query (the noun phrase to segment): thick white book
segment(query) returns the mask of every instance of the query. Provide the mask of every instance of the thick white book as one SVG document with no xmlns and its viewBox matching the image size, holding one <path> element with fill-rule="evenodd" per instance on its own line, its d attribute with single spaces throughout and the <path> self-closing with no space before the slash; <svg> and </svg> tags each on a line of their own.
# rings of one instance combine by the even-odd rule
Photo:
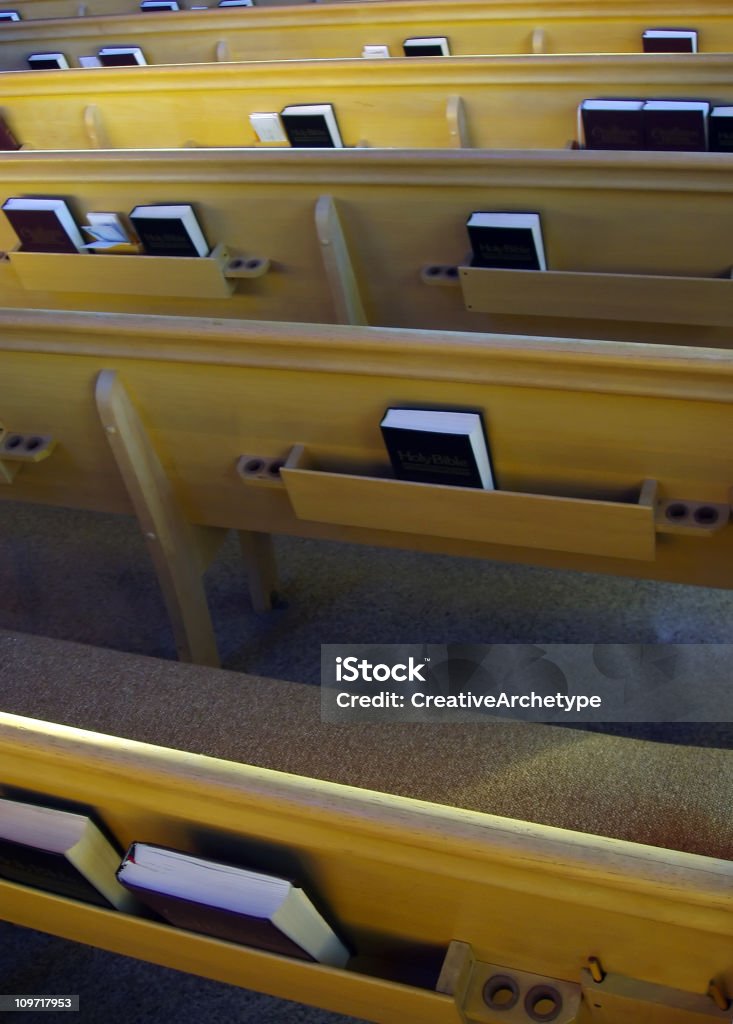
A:
<svg viewBox="0 0 733 1024">
<path fill-rule="evenodd" d="M 518 270 L 547 270 L 539 213 L 534 212 L 507 212 L 477 211 L 468 218 L 467 227 L 473 250 L 473 267 Z"/>
<path fill-rule="evenodd" d="M 68 61 L 64 54 L 52 52 L 53 53 L 35 53 L 28 56 L 27 61 L 30 67 L 35 70 L 62 69 L 68 69 L 69 65 Z"/>
<path fill-rule="evenodd" d="M 11 881 L 98 905 L 132 911 L 138 904 L 117 881 L 115 875 L 121 856 L 95 823 L 87 815 L 0 798 L 0 876 Z"/>
<path fill-rule="evenodd" d="M 364 58 L 379 59 L 390 58 L 391 54 L 388 46 L 380 44 L 366 44 L 363 48 L 361 56 Z"/>
<path fill-rule="evenodd" d="M 344 148 L 332 104 L 311 104 L 309 105 L 292 105 L 285 108 L 280 112 L 281 121 L 291 145 L 300 148 Z"/>
<path fill-rule="evenodd" d="M 438 56 L 450 56 L 450 49 L 447 37 L 415 37 L 404 40 L 403 45 L 403 49 L 405 56 L 411 57 Z"/>
<path fill-rule="evenodd" d="M 178 205 L 159 205 L 137 206 L 129 213 L 129 218 L 145 249 L 146 254 L 155 256 L 204 257 L 208 256 L 210 250 L 197 219 L 193 207 L 187 203 Z"/>
<path fill-rule="evenodd" d="M 495 486 L 482 417 L 478 412 L 403 408 L 391 408 L 386 411 L 380 425 L 395 475 L 399 479 L 413 482 L 494 490 Z"/>
<path fill-rule="evenodd" d="M 277 953 L 339 967 L 345 966 L 349 952 L 303 890 L 285 879 L 155 845 L 137 842 L 131 846 L 117 874 L 119 881 L 170 922 L 180 927 Z"/>
<path fill-rule="evenodd" d="M 105 47 L 99 50 L 98 57 L 101 65 L 105 67 L 130 66 L 141 66 L 148 65 L 140 47 L 132 47 Z"/>
</svg>

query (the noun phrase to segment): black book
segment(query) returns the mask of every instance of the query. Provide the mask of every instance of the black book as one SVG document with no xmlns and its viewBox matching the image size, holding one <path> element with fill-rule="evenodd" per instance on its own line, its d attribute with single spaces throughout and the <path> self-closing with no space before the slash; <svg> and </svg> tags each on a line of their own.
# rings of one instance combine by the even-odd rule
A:
<svg viewBox="0 0 733 1024">
<path fill-rule="evenodd" d="M 708 117 L 711 105 L 706 101 L 664 100 L 652 100 L 645 103 L 643 108 L 645 149 L 659 151 L 705 151 L 708 147 Z"/>
<path fill-rule="evenodd" d="M 291 105 L 282 110 L 280 116 L 283 127 L 291 146 L 301 148 L 344 148 L 332 104 L 312 104 L 310 105 Z"/>
<path fill-rule="evenodd" d="M 697 31 L 685 29 L 652 29 L 642 32 L 642 44 L 644 53 L 663 53 L 667 52 L 682 53 L 697 53 Z"/>
<path fill-rule="evenodd" d="M 130 910 L 137 904 L 115 879 L 115 872 L 119 865 L 120 856 L 95 823 L 86 815 L 4 799 L 0 799 L 0 876 L 7 880 L 103 907 Z"/>
<path fill-rule="evenodd" d="M 19 11 L 9 10 L 4 11 L 0 11 L 0 21 L 11 21 L 16 22 L 22 20 Z"/>
<path fill-rule="evenodd" d="M 481 413 L 461 411 L 389 408 L 380 424 L 384 440 L 396 478 L 401 480 L 422 483 L 475 488 L 491 490 L 495 488 L 484 427 Z"/>
<path fill-rule="evenodd" d="M 466 223 L 473 252 L 472 267 L 518 270 L 547 270 L 539 213 L 514 213 L 477 211 L 472 214 Z"/>
<path fill-rule="evenodd" d="M 450 56 L 450 51 L 447 37 L 416 37 L 404 40 L 403 45 L 404 55 L 408 57 L 445 56 Z"/>
<path fill-rule="evenodd" d="M 172 11 L 176 11 L 180 10 L 179 3 L 175 0 L 143 0 L 140 4 L 140 10 L 144 12 Z"/>
<path fill-rule="evenodd" d="M 709 149 L 716 152 L 733 152 L 733 106 L 714 107 L 708 119 Z"/>
<path fill-rule="evenodd" d="M 161 205 L 139 206 L 129 213 L 129 218 L 140 240 L 147 255 L 177 257 L 206 257 L 209 253 L 209 247 L 198 222 L 193 208 L 189 203 L 176 205 Z"/>
<path fill-rule="evenodd" d="M 635 99 L 589 99 L 583 101 L 580 106 L 585 148 L 595 150 L 640 150 L 644 148 L 644 120 L 643 113 L 644 101 Z"/>
<path fill-rule="evenodd" d="M 38 53 L 27 56 L 27 61 L 30 67 L 34 70 L 63 69 L 68 69 L 69 65 L 65 55 L 61 53 Z"/>
<path fill-rule="evenodd" d="M 131 66 L 142 66 L 147 64 L 144 55 L 139 47 L 106 47 L 101 49 L 98 54 L 99 63 L 104 67 Z"/>
</svg>

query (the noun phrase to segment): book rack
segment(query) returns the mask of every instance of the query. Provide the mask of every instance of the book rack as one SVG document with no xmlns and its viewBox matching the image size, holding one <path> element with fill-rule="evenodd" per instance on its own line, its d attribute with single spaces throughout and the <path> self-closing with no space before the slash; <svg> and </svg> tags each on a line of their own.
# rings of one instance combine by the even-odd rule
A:
<svg viewBox="0 0 733 1024">
<path fill-rule="evenodd" d="M 539 277 L 519 280 L 510 313 L 489 313 L 479 326 L 506 333 L 729 347 L 733 344 L 732 326 L 710 326 L 727 318 L 725 296 L 733 283 L 713 278 L 732 258 L 724 214 L 733 198 L 729 158 L 724 154 L 622 154 L 440 150 L 410 154 L 366 149 L 337 151 L 189 150 L 5 154 L 0 167 L 0 189 L 4 195 L 64 195 L 81 210 L 127 210 L 139 203 L 170 199 L 201 204 L 206 236 L 249 254 L 266 254 L 276 271 L 231 291 L 218 268 L 197 262 L 193 272 L 212 274 L 215 290 L 227 293 L 227 300 L 198 298 L 193 284 L 189 294 L 168 271 L 151 288 L 144 310 L 149 313 L 441 329 L 476 332 L 478 316 L 449 288 L 425 287 L 425 283 L 461 286 L 457 267 L 466 264 L 466 218 L 473 209 L 538 209 L 551 267 L 594 269 L 598 302 L 586 302 L 582 317 L 584 277 L 565 279 L 566 316 L 537 315 L 528 309 L 527 285 L 543 286 Z M 49 269 L 34 275 L 34 300 L 45 308 L 137 311 L 140 303 L 121 292 L 127 285 L 102 277 L 94 291 L 78 291 L 79 267 L 103 272 L 112 253 L 102 253 L 81 265 L 76 255 L 48 258 Z M 15 263 L 0 261 L 0 298 L 4 307 L 27 307 L 30 298 L 16 271 L 21 260 L 41 266 L 44 254 L 19 254 Z M 645 323 L 619 315 L 610 283 L 629 295 L 629 312 Z M 453 262 L 430 274 L 415 272 L 430 259 L 442 260 L 448 250 Z M 121 273 L 131 273 L 151 257 L 118 257 Z M 10 249 L 18 240 L 1 217 L 0 248 Z M 223 273 L 229 282 L 249 271 L 230 263 Z M 630 305 L 634 287 L 640 290 L 636 306 Z M 170 271 L 180 272 L 183 263 L 177 258 Z M 587 213 L 578 218 L 578 203 Z"/>
<path fill-rule="evenodd" d="M 687 24 L 686 11 L 674 12 L 651 0 L 634 7 L 621 1 L 603 7 L 591 4 L 580 6 L 566 0 L 551 6 L 544 0 L 530 6 L 518 2 L 508 11 L 505 5 L 477 0 L 458 0 L 445 9 L 411 0 L 392 0 L 387 11 L 382 5 L 364 2 L 323 6 L 304 3 L 301 9 L 256 6 L 244 12 L 228 10 L 186 11 L 177 14 L 173 34 L 169 14 L 146 13 L 143 18 L 133 0 L 91 0 L 84 24 L 75 23 L 69 16 L 76 13 L 72 0 L 19 0 L 20 11 L 37 9 L 40 17 L 51 17 L 52 5 L 66 4 L 65 21 L 51 25 L 21 21 L 0 39 L 0 65 L 5 69 L 25 69 L 24 57 L 38 47 L 39 37 L 75 61 L 113 39 L 135 39 L 143 47 L 148 63 L 165 64 L 228 60 L 359 58 L 364 45 L 376 41 L 389 47 L 392 57 L 401 57 L 405 37 L 447 35 L 453 55 L 555 53 L 641 53 L 641 34 L 649 26 L 667 24 L 672 16 Z M 715 0 L 696 5 L 694 21 L 701 51 L 727 52 L 733 49 L 733 26 L 728 9 Z M 94 15 L 107 14 L 104 24 L 95 24 Z"/>
<path fill-rule="evenodd" d="M 0 498 L 135 514 L 162 587 L 181 658 L 215 665 L 216 647 L 201 575 L 229 528 L 238 531 L 253 607 L 268 609 L 278 588 L 271 537 L 284 534 L 733 588 L 733 531 L 730 527 L 733 357 L 725 351 L 522 337 L 178 317 L 3 310 L 0 315 L 3 374 L 0 384 L 0 418 L 14 428 L 31 424 L 38 435 L 56 439 L 54 454 L 0 489 Z M 485 409 L 489 442 L 500 491 L 488 492 L 402 482 L 384 476 L 386 457 L 378 426 L 386 407 L 407 400 L 414 405 Z"/>
<path fill-rule="evenodd" d="M 201 147 L 256 147 L 257 137 L 247 118 L 253 112 L 279 111 L 292 102 L 332 102 L 345 147 L 368 146 L 406 149 L 453 148 L 459 143 L 485 149 L 562 149 L 577 132 L 577 107 L 583 99 L 604 94 L 712 99 L 719 104 L 733 102 L 727 57 L 706 52 L 701 54 L 604 54 L 593 56 L 564 54 L 442 58 L 438 60 L 400 59 L 280 60 L 115 68 L 69 69 L 58 75 L 28 73 L 6 76 L 2 105 L 17 140 L 36 150 L 176 148 L 190 141 Z M 94 83 L 95 124 L 85 114 L 89 104 L 90 72 Z M 519 118 L 515 107 L 518 88 L 527 98 Z M 456 130 L 455 97 L 461 100 L 460 132 Z"/>
<path fill-rule="evenodd" d="M 472 312 L 606 320 L 631 322 L 680 323 L 700 326 L 733 327 L 733 282 L 730 271 L 725 279 L 663 276 L 553 271 L 532 272 L 459 266 L 455 280 L 446 268 L 437 268 L 438 274 L 425 274 L 445 282 L 457 281 L 460 285 L 466 309 Z"/>
<path fill-rule="evenodd" d="M 94 807 L 122 847 L 138 839 L 186 849 L 207 838 L 288 858 L 357 954 L 344 971 L 289 959 L 0 881 L 2 916 L 16 923 L 207 977 L 388 1024 L 412 1020 L 434 1024 L 493 1023 L 497 1015 L 473 997 L 500 969 L 525 997 L 530 979 L 569 1008 L 580 1003 L 588 1021 L 617 1024 L 618 1001 L 626 998 L 627 1021 L 649 1020 L 650 1004 L 681 1024 L 728 1019 L 705 994 L 710 978 L 730 980 L 730 864 L 726 861 L 539 825 L 235 763 L 3 713 L 0 717 L 0 782 Z M 596 982 L 587 967 L 613 963 L 615 974 Z"/>
<path fill-rule="evenodd" d="M 269 261 L 258 257 L 233 257 L 225 246 L 219 245 L 206 257 L 167 257 L 147 255 L 100 253 L 91 254 L 93 258 L 83 254 L 38 253 L 14 249 L 7 253 L 7 257 L 23 288 L 31 291 L 99 293 L 106 295 L 143 295 L 209 299 L 230 297 L 234 291 L 236 280 L 260 277 L 269 270 Z"/>
<path fill-rule="evenodd" d="M 297 519 L 414 534 L 460 538 L 478 542 L 536 547 L 545 549 L 653 561 L 655 553 L 655 527 L 656 483 L 648 480 L 642 485 L 636 505 L 503 491 L 489 491 L 409 482 L 376 477 L 318 471 L 302 445 L 296 445 L 280 468 L 271 462 L 264 470 L 265 477 L 279 474 Z M 248 480 L 252 459 L 246 456 L 239 464 L 242 478 Z M 263 471 L 257 470 L 253 477 L 258 483 Z"/>
<path fill-rule="evenodd" d="M 25 465 L 41 462 L 51 454 L 55 446 L 55 442 L 53 438 L 36 434 L 21 434 L 15 431 L 8 431 L 0 423 L 0 484 L 8 484 L 12 483 L 20 469 Z"/>
</svg>

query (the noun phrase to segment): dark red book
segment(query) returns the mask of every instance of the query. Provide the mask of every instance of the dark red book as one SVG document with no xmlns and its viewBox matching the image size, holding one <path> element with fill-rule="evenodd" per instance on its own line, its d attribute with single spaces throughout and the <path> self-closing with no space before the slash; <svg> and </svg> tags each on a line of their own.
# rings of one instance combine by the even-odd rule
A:
<svg viewBox="0 0 733 1024">
<path fill-rule="evenodd" d="M 709 149 L 714 152 L 733 152 L 733 106 L 720 106 L 713 109 L 708 120 L 709 138 Z"/>
<path fill-rule="evenodd" d="M 644 124 L 643 113 L 644 101 L 635 99 L 589 99 L 581 102 L 580 113 L 582 122 L 585 148 L 596 150 L 639 150 L 644 148 Z"/>
<path fill-rule="evenodd" d="M 643 52 L 648 53 L 697 53 L 697 31 L 688 29 L 651 29 L 643 32 L 642 37 Z"/>
<path fill-rule="evenodd" d="M 27 252 L 76 253 L 84 252 L 84 241 L 77 224 L 64 200 L 52 198 L 33 198 L 17 197 L 8 200 L 1 206 L 20 241 L 22 250 Z"/>
<path fill-rule="evenodd" d="M 704 151 L 708 149 L 708 120 L 710 105 L 707 101 L 663 100 L 652 100 L 645 102 L 643 110 L 645 148 L 649 150 L 662 151 Z"/>
</svg>

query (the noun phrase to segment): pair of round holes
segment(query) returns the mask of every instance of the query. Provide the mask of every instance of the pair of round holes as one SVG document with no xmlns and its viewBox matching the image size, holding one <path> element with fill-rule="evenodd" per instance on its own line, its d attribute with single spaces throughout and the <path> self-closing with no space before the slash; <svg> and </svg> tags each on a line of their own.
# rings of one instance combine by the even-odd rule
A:
<svg viewBox="0 0 733 1024">
<path fill-rule="evenodd" d="M 284 464 L 282 460 L 278 461 L 274 461 L 267 463 L 262 459 L 250 459 L 244 466 L 244 472 L 253 475 L 257 475 L 263 472 L 267 466 L 267 473 L 274 477 L 278 477 Z"/>
<path fill-rule="evenodd" d="M 719 518 L 719 512 L 715 507 L 708 505 L 701 505 L 692 511 L 692 520 L 697 524 L 703 526 L 710 526 L 715 524 Z M 666 508 L 665 513 L 667 519 L 673 522 L 680 522 L 686 520 L 690 515 L 690 508 L 685 504 L 681 502 L 673 502 Z"/>
<path fill-rule="evenodd" d="M 541 1024 L 555 1021 L 562 1010 L 563 1001 L 560 992 L 552 986 L 545 984 L 538 984 L 529 989 L 524 998 L 524 1009 L 529 1020 Z M 487 1006 L 494 1010 L 505 1011 L 513 1009 L 519 1001 L 520 995 L 519 987 L 515 979 L 508 975 L 492 975 L 485 984 L 483 990 L 483 999 Z"/>
<path fill-rule="evenodd" d="M 8 451 L 17 451 L 22 447 L 25 451 L 31 452 L 36 450 L 43 445 L 43 438 L 33 437 L 26 438 L 22 435 L 14 434 L 8 437 L 4 444 L 4 448 Z"/>
<path fill-rule="evenodd" d="M 458 268 L 454 266 L 443 267 L 435 265 L 427 268 L 426 273 L 427 276 L 432 277 L 445 276 L 449 278 L 458 278 Z"/>
</svg>

